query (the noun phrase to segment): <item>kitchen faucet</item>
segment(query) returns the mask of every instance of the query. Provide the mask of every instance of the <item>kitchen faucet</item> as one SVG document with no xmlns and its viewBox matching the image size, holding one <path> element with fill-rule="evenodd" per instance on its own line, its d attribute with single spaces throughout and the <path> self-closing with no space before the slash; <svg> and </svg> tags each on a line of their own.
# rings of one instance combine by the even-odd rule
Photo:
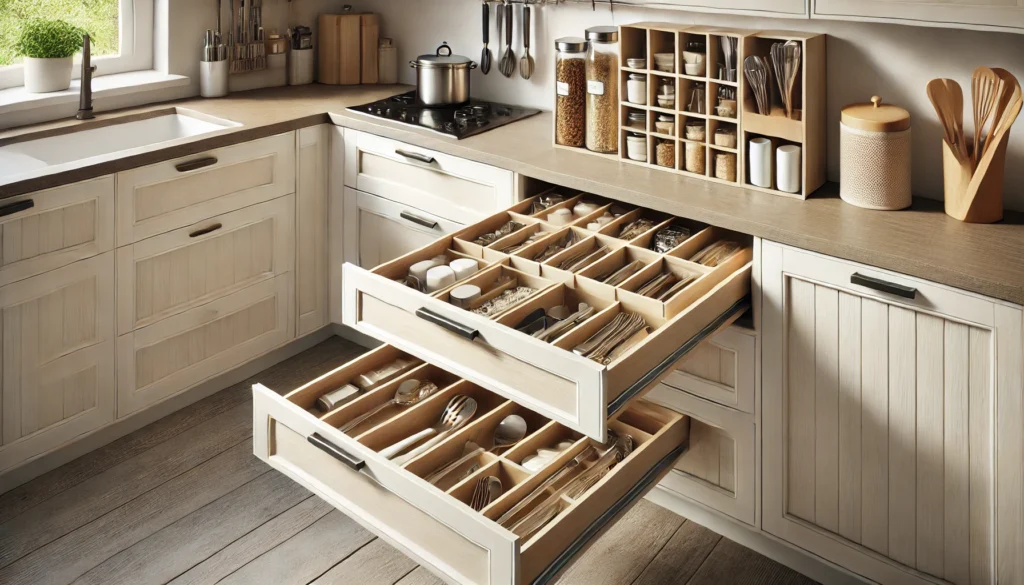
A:
<svg viewBox="0 0 1024 585">
<path fill-rule="evenodd" d="M 92 74 L 97 68 L 91 64 L 91 49 L 90 38 L 88 34 L 83 34 L 82 68 L 80 83 L 80 104 L 79 109 L 75 117 L 79 120 L 85 120 L 94 118 L 92 103 Z"/>
</svg>

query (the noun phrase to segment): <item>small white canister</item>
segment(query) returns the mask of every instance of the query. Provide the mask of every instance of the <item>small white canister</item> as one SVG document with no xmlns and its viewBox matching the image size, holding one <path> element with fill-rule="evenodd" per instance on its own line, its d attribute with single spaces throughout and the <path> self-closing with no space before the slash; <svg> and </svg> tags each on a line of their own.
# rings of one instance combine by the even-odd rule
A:
<svg viewBox="0 0 1024 585">
<path fill-rule="evenodd" d="M 843 108 L 841 116 L 840 149 L 840 196 L 845 202 L 864 208 L 880 210 L 900 210 L 912 204 L 911 182 L 911 140 L 910 115 L 908 111 L 897 106 L 881 103 L 881 97 L 873 96 L 870 103 L 854 104 Z"/>
</svg>

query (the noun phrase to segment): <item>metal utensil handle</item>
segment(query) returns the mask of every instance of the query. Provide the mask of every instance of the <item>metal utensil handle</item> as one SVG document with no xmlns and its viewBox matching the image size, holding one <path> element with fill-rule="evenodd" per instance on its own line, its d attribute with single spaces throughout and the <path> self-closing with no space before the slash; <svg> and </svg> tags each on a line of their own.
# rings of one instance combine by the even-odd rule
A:
<svg viewBox="0 0 1024 585">
<path fill-rule="evenodd" d="M 217 164 L 218 158 L 210 156 L 181 163 L 175 166 L 176 171 L 183 173 L 192 171 Z"/>
<path fill-rule="evenodd" d="M 530 45 L 530 35 L 531 9 L 528 4 L 524 4 L 523 13 L 523 39 L 524 49 L 529 49 Z"/>
<path fill-rule="evenodd" d="M 489 43 L 489 6 L 487 2 L 482 2 L 482 20 L 483 42 L 485 45 Z"/>
<path fill-rule="evenodd" d="M 416 224 L 432 229 L 438 228 L 438 222 L 421 217 L 407 211 L 403 211 L 399 213 L 401 218 Z"/>
<path fill-rule="evenodd" d="M 213 232 L 222 228 L 223 227 L 221 223 L 217 223 L 208 227 L 200 229 L 190 233 L 189 236 L 190 238 L 194 238 L 202 236 Z"/>
<path fill-rule="evenodd" d="M 34 199 L 26 199 L 0 207 L 0 217 L 11 215 L 34 207 Z"/>
<path fill-rule="evenodd" d="M 850 280 L 851 284 L 862 286 L 875 290 L 886 293 L 909 299 L 915 299 L 917 294 L 916 288 L 890 282 L 855 272 L 851 275 Z"/>
<path fill-rule="evenodd" d="M 430 437 L 438 432 L 435 428 L 431 427 L 422 430 L 378 452 L 383 458 L 391 459 L 412 446 Z"/>
<path fill-rule="evenodd" d="M 475 340 L 480 335 L 477 329 L 464 325 L 445 316 L 439 314 L 427 308 L 421 308 L 416 311 L 416 316 L 441 327 L 462 337 L 471 341 Z"/>
<path fill-rule="evenodd" d="M 513 9 L 511 4 L 506 4 L 505 9 L 506 31 L 506 45 L 511 46 L 512 42 L 513 32 Z"/>
<path fill-rule="evenodd" d="M 435 485 L 442 479 L 450 473 L 470 460 L 484 452 L 483 447 L 479 447 L 471 452 L 466 454 L 454 461 L 448 464 L 441 469 L 431 474 L 426 478 L 429 483 Z"/>
<path fill-rule="evenodd" d="M 395 149 L 395 154 L 410 159 L 425 163 L 426 164 L 431 164 L 436 161 L 433 157 L 419 153 L 408 151 L 401 149 Z"/>
<path fill-rule="evenodd" d="M 358 471 L 365 467 L 365 461 L 361 458 L 346 451 L 328 440 L 317 433 L 314 433 L 307 438 L 308 442 L 343 463 L 354 471 Z"/>
</svg>

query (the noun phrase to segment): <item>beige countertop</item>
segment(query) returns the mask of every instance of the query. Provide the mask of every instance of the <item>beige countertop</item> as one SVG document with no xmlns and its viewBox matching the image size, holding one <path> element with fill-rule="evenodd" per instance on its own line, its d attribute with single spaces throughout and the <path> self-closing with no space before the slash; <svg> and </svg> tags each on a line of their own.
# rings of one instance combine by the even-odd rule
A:
<svg viewBox="0 0 1024 585">
<path fill-rule="evenodd" d="M 963 224 L 943 214 L 941 203 L 917 198 L 911 209 L 898 212 L 867 211 L 841 202 L 836 184 L 828 184 L 806 201 L 802 201 L 695 179 L 552 147 L 551 142 L 551 114 L 545 113 L 460 141 L 349 112 L 344 108 L 408 90 L 401 86 L 372 86 L 346 87 L 310 85 L 245 92 L 214 100 L 193 99 L 97 115 L 99 123 L 127 115 L 139 115 L 173 106 L 241 122 L 243 126 L 168 148 L 7 185 L 0 186 L 0 198 L 17 195 L 329 121 L 427 148 L 508 169 L 537 179 L 682 216 L 794 246 L 927 279 L 1024 305 L 1024 215 L 1010 213 L 1002 223 L 988 225 Z M 26 133 L 58 132 L 81 123 L 72 119 L 0 132 L 0 146 L 23 139 Z"/>
</svg>

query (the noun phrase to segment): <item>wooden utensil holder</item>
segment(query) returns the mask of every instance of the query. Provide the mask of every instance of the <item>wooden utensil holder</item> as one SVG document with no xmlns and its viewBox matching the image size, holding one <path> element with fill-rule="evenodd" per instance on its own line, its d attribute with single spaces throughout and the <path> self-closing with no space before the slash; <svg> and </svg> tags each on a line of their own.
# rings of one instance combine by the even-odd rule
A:
<svg viewBox="0 0 1024 585">
<path fill-rule="evenodd" d="M 1003 185 L 1005 173 L 1005 156 L 1009 133 L 1006 133 L 990 157 L 983 157 L 976 170 L 969 159 L 962 166 L 946 142 L 942 141 L 943 151 L 944 204 L 946 214 L 959 220 L 969 223 L 993 223 L 1001 220 L 1003 216 Z"/>
</svg>

